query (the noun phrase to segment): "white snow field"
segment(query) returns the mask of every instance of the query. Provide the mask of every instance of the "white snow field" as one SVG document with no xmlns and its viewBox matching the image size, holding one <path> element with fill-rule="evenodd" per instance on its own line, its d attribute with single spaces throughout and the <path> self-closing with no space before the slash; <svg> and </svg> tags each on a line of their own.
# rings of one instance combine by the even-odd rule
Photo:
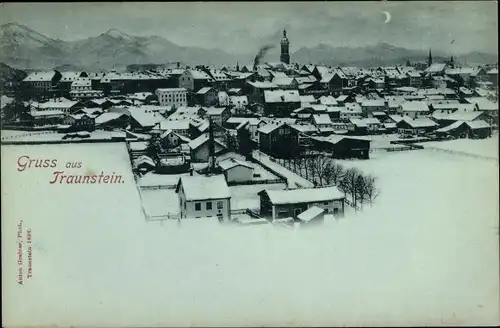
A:
<svg viewBox="0 0 500 328">
<path fill-rule="evenodd" d="M 442 141 L 419 143 L 425 148 L 448 151 L 457 155 L 464 154 L 474 155 L 497 159 L 498 160 L 499 151 L 498 146 L 499 139 L 497 133 L 493 137 L 485 139 L 462 139 Z"/>
<path fill-rule="evenodd" d="M 342 161 L 348 165 L 356 165 L 379 176 L 382 192 L 374 207 L 319 229 L 298 230 L 274 228 L 270 225 L 246 227 L 222 226 L 202 220 L 179 226 L 176 221 L 146 222 L 143 216 L 125 145 L 117 143 L 2 147 L 2 258 L 3 272 L 4 326 L 189 326 L 235 326 L 362 325 L 379 326 L 495 324 L 499 322 L 498 183 L 498 163 L 425 150 L 388 153 L 367 161 Z M 111 171 L 124 175 L 124 184 L 92 185 L 48 185 L 49 169 L 31 169 L 25 172 L 16 171 L 16 159 L 22 155 L 50 157 L 85 161 L 89 169 Z M 33 277 L 17 285 L 17 225 L 21 219 L 25 230 L 31 228 L 33 249 Z"/>
</svg>

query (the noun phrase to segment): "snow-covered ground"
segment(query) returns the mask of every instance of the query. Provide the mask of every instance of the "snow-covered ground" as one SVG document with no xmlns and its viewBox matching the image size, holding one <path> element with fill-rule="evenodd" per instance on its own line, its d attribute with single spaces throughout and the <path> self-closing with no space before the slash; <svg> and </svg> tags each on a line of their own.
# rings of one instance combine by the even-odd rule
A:
<svg viewBox="0 0 500 328">
<path fill-rule="evenodd" d="M 378 326 L 495 324 L 499 322 L 498 181 L 498 163 L 425 150 L 389 153 L 381 152 L 368 161 L 342 161 L 347 165 L 355 165 L 378 176 L 382 192 L 376 204 L 355 216 L 327 225 L 322 229 L 293 230 L 274 228 L 270 225 L 243 227 L 221 226 L 201 220 L 178 226 L 176 221 L 144 222 L 139 194 L 131 173 L 125 144 L 75 144 L 38 146 L 2 146 L 2 242 L 3 298 L 10 301 L 4 304 L 3 326 L 46 326 L 50 325 L 111 326 L 145 325 L 149 326 L 320 325 L 363 325 Z M 41 169 L 18 172 L 14 162 L 22 155 L 86 161 L 88 168 L 124 172 L 125 183 L 118 185 L 48 185 L 49 171 Z M 17 285 L 17 225 L 22 218 L 24 229 L 31 229 L 33 249 L 33 277 Z"/>
<path fill-rule="evenodd" d="M 176 215 L 180 213 L 179 202 L 178 194 L 175 191 L 175 189 L 157 189 L 153 190 L 140 190 L 141 200 L 142 198 L 142 204 L 145 212 L 148 217 L 171 215 Z"/>
<path fill-rule="evenodd" d="M 260 196 L 257 194 L 261 191 L 267 189 L 286 189 L 286 183 L 278 183 L 274 184 L 262 184 L 230 186 L 231 196 L 231 210 L 244 209 L 260 209 Z"/>
<path fill-rule="evenodd" d="M 287 178 L 287 182 L 291 188 L 296 188 L 297 186 L 306 187 L 313 187 L 313 184 L 309 181 L 305 179 L 291 171 L 285 168 L 279 164 L 271 160 L 269 156 L 259 151 L 253 151 L 253 158 L 263 165 L 274 170 L 274 171 L 279 173 L 283 176 Z"/>
<path fill-rule="evenodd" d="M 1 134 L 1 138 L 9 138 L 18 137 L 29 133 L 29 131 L 11 130 L 0 130 Z"/>
<path fill-rule="evenodd" d="M 137 185 L 141 187 L 154 186 L 176 186 L 181 176 L 189 176 L 189 173 L 171 174 L 158 174 L 154 172 L 148 172 L 148 173 L 140 177 L 137 182 Z M 197 173 L 193 171 L 193 175 L 197 175 Z"/>
<path fill-rule="evenodd" d="M 499 159 L 498 158 L 498 134 L 495 134 L 493 137 L 485 139 L 462 139 L 442 141 L 420 143 L 425 148 L 442 150 L 454 152 L 458 154 L 463 153 L 472 155 L 476 155 Z"/>
</svg>

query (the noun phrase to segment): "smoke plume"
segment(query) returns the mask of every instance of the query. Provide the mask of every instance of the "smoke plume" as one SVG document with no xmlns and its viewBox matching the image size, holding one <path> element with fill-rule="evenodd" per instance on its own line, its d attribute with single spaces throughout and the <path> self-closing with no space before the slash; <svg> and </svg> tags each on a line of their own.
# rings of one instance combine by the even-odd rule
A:
<svg viewBox="0 0 500 328">
<path fill-rule="evenodd" d="M 258 52 L 254 59 L 254 61 L 253 68 L 255 69 L 257 65 L 261 64 L 260 63 L 260 61 L 266 54 L 270 49 L 274 48 L 274 45 L 266 45 L 262 47 L 261 47 Z"/>
</svg>

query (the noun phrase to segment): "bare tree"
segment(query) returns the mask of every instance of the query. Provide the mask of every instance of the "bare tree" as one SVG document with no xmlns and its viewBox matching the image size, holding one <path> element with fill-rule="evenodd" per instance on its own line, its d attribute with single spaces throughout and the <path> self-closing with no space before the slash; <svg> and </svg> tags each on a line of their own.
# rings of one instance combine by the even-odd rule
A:
<svg viewBox="0 0 500 328">
<path fill-rule="evenodd" d="M 331 173 L 332 183 L 335 183 L 333 184 L 338 185 L 340 180 L 341 180 L 345 172 L 345 168 L 340 164 L 333 162 L 331 166 Z"/>
<path fill-rule="evenodd" d="M 364 189 L 364 193 L 368 202 L 373 205 L 374 200 L 378 197 L 379 193 L 379 189 L 377 187 L 377 178 L 371 175 L 369 175 L 365 177 Z"/>
<path fill-rule="evenodd" d="M 312 180 L 319 185 L 322 186 L 325 184 L 325 180 L 329 172 L 328 168 L 330 164 L 331 160 L 326 157 L 318 155 L 319 156 L 311 157 L 308 163 L 310 170 L 312 174 Z"/>
<path fill-rule="evenodd" d="M 340 181 L 339 186 L 346 195 L 350 193 L 351 197 L 353 206 L 356 208 L 359 194 L 357 189 L 358 187 L 357 181 L 359 176 L 363 174 L 356 168 L 348 168 L 345 172 L 341 180 Z"/>
<path fill-rule="evenodd" d="M 365 179 L 364 175 L 360 172 L 359 173 L 356 177 L 354 191 L 356 195 L 355 196 L 356 201 L 355 204 L 356 206 L 358 203 L 362 205 L 366 198 L 365 193 Z"/>
</svg>

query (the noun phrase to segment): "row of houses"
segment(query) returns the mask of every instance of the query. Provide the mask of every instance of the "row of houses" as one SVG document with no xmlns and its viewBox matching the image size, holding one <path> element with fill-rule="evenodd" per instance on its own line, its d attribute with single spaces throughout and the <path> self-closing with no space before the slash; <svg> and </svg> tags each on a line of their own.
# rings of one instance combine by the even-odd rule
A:
<svg viewBox="0 0 500 328">
<path fill-rule="evenodd" d="M 271 221 L 289 219 L 300 222 L 308 223 L 316 219 L 323 219 L 324 214 L 331 214 L 337 217 L 343 216 L 345 196 L 335 187 L 325 187 L 321 188 L 290 189 L 282 190 L 269 190 L 265 189 L 259 192 L 260 204 L 259 217 Z M 190 218 L 216 218 L 221 222 L 231 220 L 231 192 L 223 175 L 213 175 L 209 176 L 182 176 L 177 183 L 176 190 L 178 196 L 181 219 Z"/>
</svg>

